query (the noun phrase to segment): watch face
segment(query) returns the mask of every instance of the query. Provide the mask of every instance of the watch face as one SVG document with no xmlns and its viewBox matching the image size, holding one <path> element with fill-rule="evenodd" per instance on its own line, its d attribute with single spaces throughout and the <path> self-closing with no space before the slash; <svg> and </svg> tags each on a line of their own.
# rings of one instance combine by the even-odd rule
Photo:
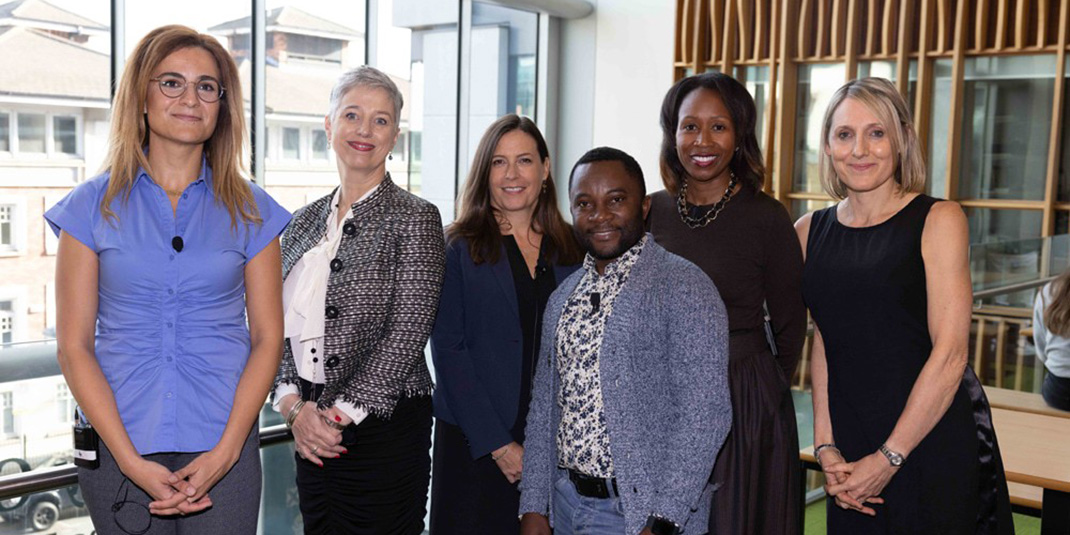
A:
<svg viewBox="0 0 1070 535">
<path fill-rule="evenodd" d="M 886 457 L 891 465 L 895 467 L 898 467 L 903 465 L 905 458 L 900 454 L 889 450 L 886 446 L 882 445 L 880 448 L 880 452 Z"/>
</svg>

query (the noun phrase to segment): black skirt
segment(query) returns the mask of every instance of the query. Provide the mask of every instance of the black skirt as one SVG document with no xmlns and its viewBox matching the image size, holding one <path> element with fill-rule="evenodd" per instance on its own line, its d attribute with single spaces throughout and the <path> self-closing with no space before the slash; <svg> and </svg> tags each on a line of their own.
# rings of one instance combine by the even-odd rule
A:
<svg viewBox="0 0 1070 535">
<path fill-rule="evenodd" d="M 300 506 L 306 534 L 401 535 L 418 535 L 423 532 L 430 473 L 430 444 L 432 404 L 429 396 L 399 399 L 391 418 L 387 421 L 371 414 L 357 426 L 351 425 L 343 434 L 343 444 L 349 452 L 336 459 L 323 459 L 323 468 L 295 454 L 297 466 L 296 475 Z"/>
</svg>

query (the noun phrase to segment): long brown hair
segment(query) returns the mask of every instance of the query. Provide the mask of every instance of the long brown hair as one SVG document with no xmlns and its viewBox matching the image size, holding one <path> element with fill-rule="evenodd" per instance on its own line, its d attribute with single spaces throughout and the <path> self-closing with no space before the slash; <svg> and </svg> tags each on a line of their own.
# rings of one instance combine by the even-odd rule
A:
<svg viewBox="0 0 1070 535">
<path fill-rule="evenodd" d="M 547 144 L 537 126 L 529 119 L 512 113 L 500 118 L 488 127 L 480 141 L 463 189 L 458 200 L 458 217 L 446 230 L 446 238 L 449 243 L 461 237 L 469 242 L 469 253 L 476 265 L 484 262 L 495 263 L 500 259 L 502 242 L 496 209 L 491 206 L 490 183 L 491 162 L 500 139 L 506 134 L 515 130 L 523 131 L 534 139 L 541 162 L 547 163 L 549 156 Z M 552 173 L 548 173 L 544 188 L 537 199 L 531 223 L 532 230 L 539 232 L 549 241 L 546 248 L 550 260 L 560 264 L 576 264 L 582 257 L 570 227 L 564 220 L 557 207 L 555 186 Z"/>
<path fill-rule="evenodd" d="M 118 219 L 109 206 L 118 195 L 126 202 L 140 166 L 151 176 L 152 172 L 145 150 L 149 143 L 149 132 L 145 110 L 149 90 L 155 90 L 150 82 L 153 72 L 166 57 L 181 49 L 194 47 L 203 49 L 213 56 L 219 70 L 224 92 L 214 133 L 203 145 L 207 161 L 212 170 L 214 195 L 229 211 L 232 226 L 236 226 L 239 216 L 244 223 L 262 223 L 250 188 L 241 156 L 245 139 L 245 123 L 240 80 L 235 62 L 215 38 L 181 25 L 168 25 L 153 30 L 141 40 L 127 62 L 114 100 L 108 153 L 102 170 L 110 173 L 108 186 L 101 202 L 101 211 L 107 219 Z"/>
<path fill-rule="evenodd" d="M 1048 331 L 1063 337 L 1070 337 L 1070 271 L 1069 269 L 1052 282 L 1050 302 L 1044 311 L 1043 317 L 1045 326 Z"/>
</svg>

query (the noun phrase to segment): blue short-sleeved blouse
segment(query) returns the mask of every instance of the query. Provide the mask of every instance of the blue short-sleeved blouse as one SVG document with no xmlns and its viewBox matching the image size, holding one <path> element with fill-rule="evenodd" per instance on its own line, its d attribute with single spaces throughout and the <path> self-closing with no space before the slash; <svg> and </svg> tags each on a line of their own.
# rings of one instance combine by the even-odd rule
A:
<svg viewBox="0 0 1070 535">
<path fill-rule="evenodd" d="M 118 219 L 105 219 L 99 207 L 110 177 L 107 173 L 81 184 L 44 214 L 56 234 L 62 230 L 97 253 L 99 260 L 99 299 L 95 345 L 96 358 L 113 392 L 123 424 L 139 454 L 207 451 L 218 443 L 230 413 L 239 379 L 250 354 L 250 338 L 245 315 L 244 266 L 280 234 L 289 221 L 291 215 L 255 184 L 250 183 L 263 225 L 242 223 L 232 228 L 229 213 L 213 194 L 211 169 L 204 162 L 200 176 L 185 189 L 174 213 L 166 193 L 141 169 L 124 205 L 121 194 L 110 204 Z M 171 242 L 176 235 L 184 240 L 181 252 L 176 251 Z"/>
</svg>

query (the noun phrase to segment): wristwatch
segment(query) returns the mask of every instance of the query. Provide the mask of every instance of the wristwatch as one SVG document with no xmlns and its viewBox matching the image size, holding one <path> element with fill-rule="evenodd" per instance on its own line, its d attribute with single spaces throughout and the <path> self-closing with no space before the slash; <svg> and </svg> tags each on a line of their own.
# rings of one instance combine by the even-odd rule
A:
<svg viewBox="0 0 1070 535">
<path fill-rule="evenodd" d="M 678 535 L 683 531 L 680 525 L 658 514 L 651 514 L 648 518 L 646 526 L 655 535 Z"/>
<path fill-rule="evenodd" d="M 882 453 L 893 467 L 901 467 L 905 461 L 905 457 L 901 454 L 888 449 L 887 444 L 882 444 L 879 449 L 880 453 Z"/>
</svg>

